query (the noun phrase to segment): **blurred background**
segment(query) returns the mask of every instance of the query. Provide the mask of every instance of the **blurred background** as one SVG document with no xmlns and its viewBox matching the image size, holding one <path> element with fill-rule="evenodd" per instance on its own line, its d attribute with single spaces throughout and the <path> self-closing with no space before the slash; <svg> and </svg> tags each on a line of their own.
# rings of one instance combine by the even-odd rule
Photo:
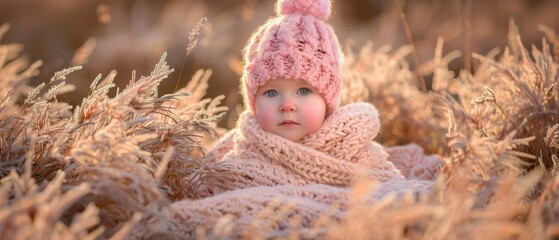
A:
<svg viewBox="0 0 559 240">
<path fill-rule="evenodd" d="M 132 71 L 136 70 L 136 76 L 148 75 L 164 51 L 168 53 L 168 64 L 176 70 L 160 87 L 160 95 L 174 91 L 177 84 L 182 88 L 197 69 L 210 68 L 214 71 L 207 97 L 226 95 L 225 104 L 233 110 L 240 101 L 238 86 L 241 67 L 241 50 L 252 32 L 274 14 L 275 0 L 160 0 L 156 1 L 140 0 L 101 1 L 97 0 L 24 0 L 12 1 L 0 1 L 0 24 L 10 23 L 11 27 L 2 40 L 3 43 L 20 43 L 25 47 L 24 56 L 30 61 L 43 60 L 40 75 L 31 80 L 33 84 L 48 81 L 56 71 L 76 65 L 83 65 L 84 69 L 69 75 L 68 82 L 78 86 L 74 93 L 61 96 L 59 100 L 78 105 L 89 90 L 89 85 L 98 74 L 107 75 L 112 69 L 117 70 L 116 85 L 122 89 L 130 80 Z M 491 1 L 471 0 L 427 0 L 399 1 L 399 8 L 394 0 L 338 0 L 333 2 L 333 11 L 329 21 L 337 33 L 345 51 L 355 51 L 368 41 L 372 41 L 377 48 L 388 44 L 396 48 L 409 44 L 399 12 L 403 12 L 418 53 L 419 63 L 432 59 L 438 36 L 445 38 L 445 53 L 455 50 L 469 49 L 473 52 L 484 54 L 497 47 L 502 48 L 506 45 L 509 19 L 514 19 L 526 46 L 535 45 L 540 47 L 543 34 L 537 27 L 540 23 L 557 31 L 559 27 L 559 0 L 495 0 Z M 186 57 L 186 51 L 189 41 L 189 34 L 203 17 L 208 18 L 200 31 L 198 46 Z M 455 72 L 465 67 L 464 57 L 451 62 L 450 66 Z M 411 67 L 414 62 L 409 55 Z"/>
</svg>

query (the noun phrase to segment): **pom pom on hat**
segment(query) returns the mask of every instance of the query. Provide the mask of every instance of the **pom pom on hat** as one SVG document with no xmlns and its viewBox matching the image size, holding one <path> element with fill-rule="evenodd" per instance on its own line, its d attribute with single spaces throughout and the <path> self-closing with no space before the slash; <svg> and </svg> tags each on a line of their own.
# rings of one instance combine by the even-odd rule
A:
<svg viewBox="0 0 559 240">
<path fill-rule="evenodd" d="M 328 19 L 330 15 L 331 11 L 331 5 L 330 0 L 278 0 L 276 7 L 276 11 L 278 15 L 287 15 L 296 13 L 304 15 L 312 15 L 316 18 L 324 21 Z"/>
</svg>

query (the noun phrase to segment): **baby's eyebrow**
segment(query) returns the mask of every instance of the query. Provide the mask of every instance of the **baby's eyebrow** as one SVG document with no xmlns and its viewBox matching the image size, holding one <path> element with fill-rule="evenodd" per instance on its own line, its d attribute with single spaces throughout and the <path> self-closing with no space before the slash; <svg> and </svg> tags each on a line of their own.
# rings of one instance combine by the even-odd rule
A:
<svg viewBox="0 0 559 240">
<path fill-rule="evenodd" d="M 258 93 L 264 92 L 270 90 L 275 90 L 275 88 L 269 86 L 267 87 L 261 86 L 263 87 L 261 87 L 257 90 L 257 94 Z"/>
<path fill-rule="evenodd" d="M 315 89 L 313 86 L 307 83 L 302 84 L 300 87 L 306 87 L 310 88 Z"/>
</svg>

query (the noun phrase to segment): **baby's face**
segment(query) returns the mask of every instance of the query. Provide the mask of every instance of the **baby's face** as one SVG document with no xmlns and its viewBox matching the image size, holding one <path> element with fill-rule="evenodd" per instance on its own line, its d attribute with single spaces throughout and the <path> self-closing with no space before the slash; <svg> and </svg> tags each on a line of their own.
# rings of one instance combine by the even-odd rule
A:
<svg viewBox="0 0 559 240">
<path fill-rule="evenodd" d="M 313 87 L 304 81 L 300 80 L 284 79 L 272 79 L 259 88 L 255 97 L 255 112 L 257 120 L 264 130 L 275 134 L 287 139 L 295 142 L 307 135 L 313 133 L 320 128 L 325 118 L 326 112 L 326 104 L 320 93 Z"/>
</svg>

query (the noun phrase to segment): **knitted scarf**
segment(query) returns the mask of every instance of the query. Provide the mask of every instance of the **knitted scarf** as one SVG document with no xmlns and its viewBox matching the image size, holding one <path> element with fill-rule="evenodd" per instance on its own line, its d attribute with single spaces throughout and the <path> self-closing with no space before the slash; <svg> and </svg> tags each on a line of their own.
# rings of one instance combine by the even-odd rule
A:
<svg viewBox="0 0 559 240">
<path fill-rule="evenodd" d="M 242 237 L 259 222 L 262 212 L 286 204 L 292 207 L 285 212 L 277 215 L 278 219 L 265 231 L 272 234 L 280 234 L 289 228 L 309 229 L 321 215 L 330 210 L 334 202 L 337 207 L 330 217 L 334 221 L 341 220 L 347 207 L 350 184 L 358 179 L 371 180 L 379 183 L 368 200 L 375 201 L 392 192 L 401 193 L 409 190 L 416 191 L 426 191 L 432 183 L 420 180 L 433 178 L 437 165 L 442 161 L 434 156 L 425 157 L 420 147 L 412 145 L 393 148 L 389 150 L 394 158 L 390 159 L 382 146 L 372 141 L 379 131 L 378 113 L 372 105 L 364 103 L 354 103 L 338 109 L 327 118 L 320 129 L 297 142 L 292 142 L 262 129 L 255 118 L 249 111 L 241 115 L 236 129 L 229 132 L 219 141 L 209 155 L 210 160 L 207 165 L 193 175 L 187 188 L 196 193 L 197 200 L 184 200 L 172 204 L 170 217 L 178 221 L 173 224 L 166 222 L 152 223 L 148 229 L 163 231 L 169 234 L 185 237 L 192 237 L 197 227 L 203 227 L 207 230 L 229 221 L 231 232 L 224 233 L 230 237 Z M 295 227 L 289 220 L 295 216 L 303 220 Z M 407 177 L 420 179 L 406 179 Z"/>
<path fill-rule="evenodd" d="M 347 187 L 357 178 L 364 178 L 381 182 L 396 180 L 404 180 L 404 176 L 394 165 L 405 167 L 401 162 L 406 162 L 407 158 L 400 158 L 394 163 L 388 160 L 388 155 L 378 143 L 373 142 L 373 138 L 378 134 L 380 123 L 377 110 L 371 105 L 366 103 L 355 103 L 344 106 L 327 117 L 321 127 L 315 132 L 306 136 L 298 142 L 293 142 L 271 133 L 265 131 L 261 128 L 253 114 L 245 111 L 239 118 L 237 128 L 226 135 L 219 141 L 211 154 L 212 162 L 192 177 L 197 181 L 191 181 L 190 189 L 200 197 L 204 197 L 231 190 L 259 186 L 293 185 L 298 186 L 310 184 L 327 184 L 332 186 Z M 427 169 L 433 169 L 436 164 L 428 164 Z M 421 159 L 423 155 L 421 151 L 417 156 Z M 423 176 L 426 180 L 433 175 Z M 415 165 L 422 165 L 417 160 Z"/>
</svg>

